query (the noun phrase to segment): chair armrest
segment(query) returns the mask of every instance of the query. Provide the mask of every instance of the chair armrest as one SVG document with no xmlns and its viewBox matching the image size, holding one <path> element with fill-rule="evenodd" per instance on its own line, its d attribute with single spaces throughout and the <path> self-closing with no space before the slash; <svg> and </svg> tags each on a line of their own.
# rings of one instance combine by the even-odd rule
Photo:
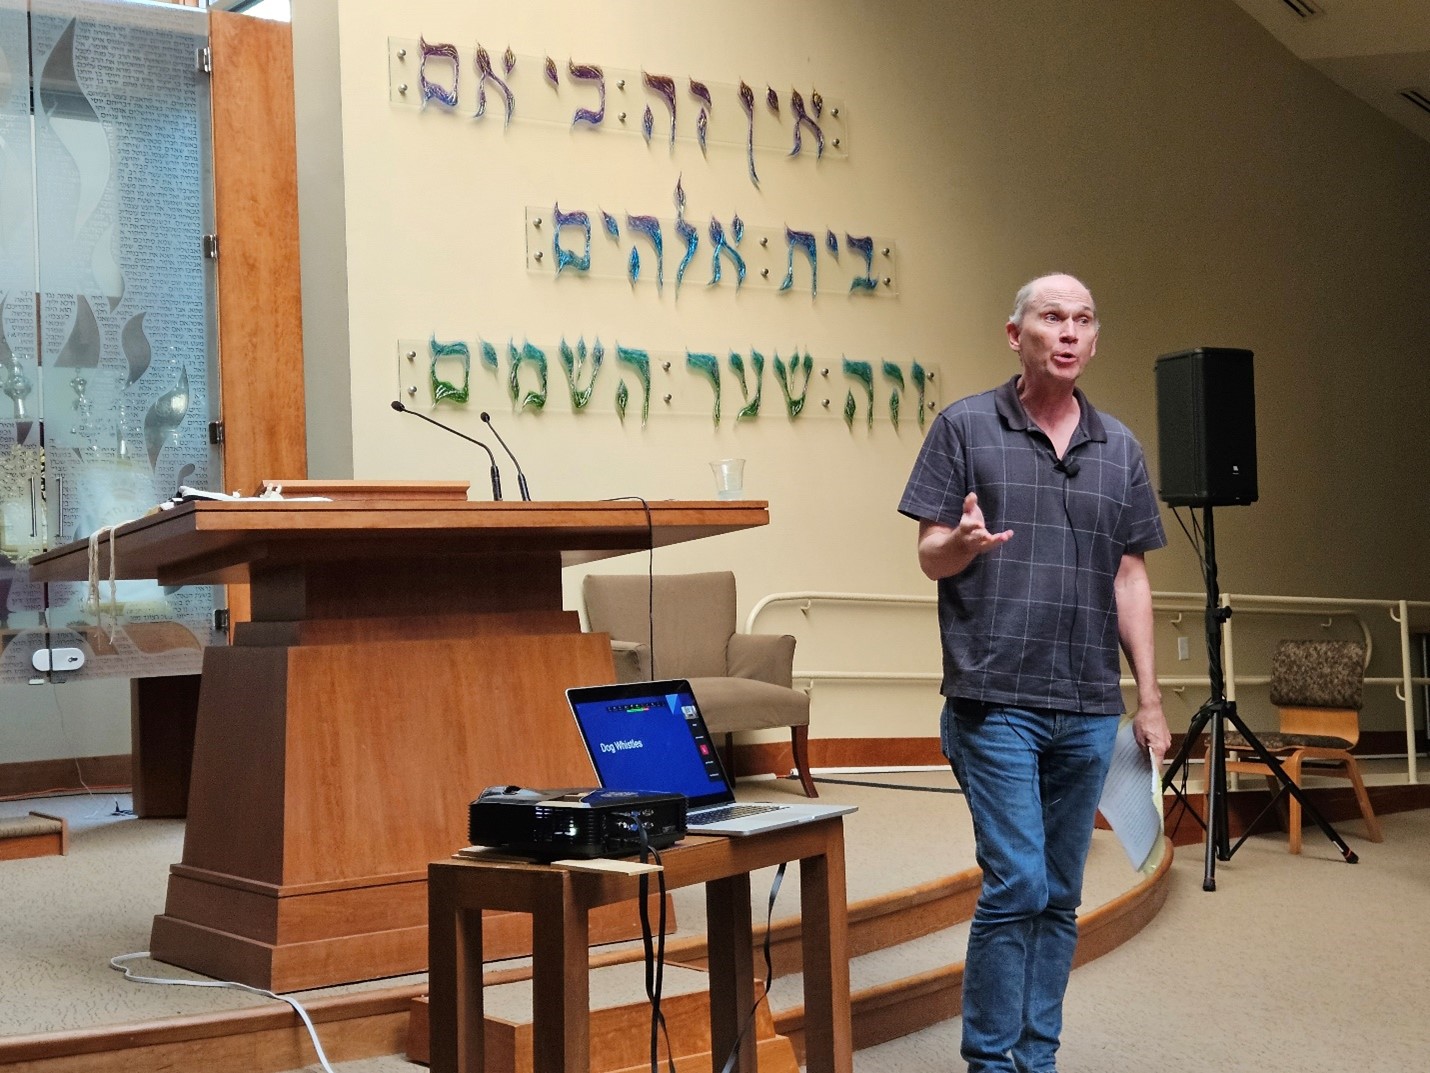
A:
<svg viewBox="0 0 1430 1073">
<path fill-rule="evenodd" d="M 792 635 L 744 634 L 737 633 L 732 635 L 727 645 L 727 668 L 730 676 L 756 680 L 787 688 L 792 686 L 793 660 L 796 638 Z"/>
<path fill-rule="evenodd" d="M 612 640 L 611 643 L 617 682 L 622 683 L 650 680 L 650 647 L 644 643 Z"/>
</svg>

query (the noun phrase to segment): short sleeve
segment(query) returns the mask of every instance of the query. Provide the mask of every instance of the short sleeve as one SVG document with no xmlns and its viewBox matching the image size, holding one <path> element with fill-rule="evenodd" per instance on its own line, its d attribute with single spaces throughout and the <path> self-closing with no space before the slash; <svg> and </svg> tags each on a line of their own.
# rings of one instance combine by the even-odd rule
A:
<svg viewBox="0 0 1430 1073">
<path fill-rule="evenodd" d="M 967 493 L 967 470 L 965 446 L 957 424 L 946 409 L 936 417 L 920 449 L 898 508 L 900 513 L 917 520 L 928 520 L 952 526 L 958 525 L 962 515 L 962 505 Z"/>
</svg>

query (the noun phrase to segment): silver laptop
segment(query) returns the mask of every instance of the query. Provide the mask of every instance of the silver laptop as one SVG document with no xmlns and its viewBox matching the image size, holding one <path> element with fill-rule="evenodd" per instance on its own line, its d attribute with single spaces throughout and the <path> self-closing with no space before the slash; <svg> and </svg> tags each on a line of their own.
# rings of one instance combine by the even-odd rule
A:
<svg viewBox="0 0 1430 1073">
<path fill-rule="evenodd" d="M 688 680 L 665 680 L 567 689 L 566 696 L 603 789 L 675 792 L 687 797 L 687 828 L 691 833 L 742 836 L 811 822 L 854 812 L 858 806 L 737 802 Z"/>
</svg>

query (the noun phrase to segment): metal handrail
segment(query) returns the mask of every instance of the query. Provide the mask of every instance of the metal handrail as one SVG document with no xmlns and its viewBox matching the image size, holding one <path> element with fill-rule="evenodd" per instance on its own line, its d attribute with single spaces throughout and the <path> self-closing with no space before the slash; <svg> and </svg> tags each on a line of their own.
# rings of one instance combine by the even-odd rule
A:
<svg viewBox="0 0 1430 1073">
<path fill-rule="evenodd" d="M 1362 611 L 1385 610 L 1400 629 L 1400 674 L 1396 676 L 1374 676 L 1363 679 L 1366 686 L 1393 687 L 1404 708 L 1408 783 L 1418 783 L 1418 769 L 1414 730 L 1413 687 L 1430 685 L 1430 677 L 1412 674 L 1409 624 L 1412 610 L 1430 613 L 1430 601 L 1274 596 L 1255 594 L 1222 594 L 1220 606 L 1249 614 L 1282 617 L 1290 615 L 1319 617 L 1352 619 L 1361 631 L 1369 663 L 1373 650 L 1373 635 Z M 760 616 L 773 605 L 796 603 L 806 617 L 816 603 L 845 603 L 878 606 L 918 605 L 937 606 L 937 596 L 807 590 L 769 594 L 757 602 L 746 617 L 745 632 L 754 634 Z M 797 669 L 793 677 L 814 686 L 815 682 L 862 681 L 913 682 L 941 681 L 939 672 L 819 670 Z M 1235 637 L 1229 619 L 1222 634 L 1223 658 L 1228 699 L 1234 701 L 1236 685 L 1257 686 L 1268 684 L 1268 675 L 1235 675 Z M 1205 597 L 1195 593 L 1153 591 L 1153 612 L 1178 614 L 1171 624 L 1176 626 L 1186 612 L 1205 609 Z M 1210 684 L 1206 677 L 1158 675 L 1158 684 L 1179 693 L 1191 686 Z M 1131 679 L 1123 679 L 1123 685 L 1132 685 Z"/>
</svg>

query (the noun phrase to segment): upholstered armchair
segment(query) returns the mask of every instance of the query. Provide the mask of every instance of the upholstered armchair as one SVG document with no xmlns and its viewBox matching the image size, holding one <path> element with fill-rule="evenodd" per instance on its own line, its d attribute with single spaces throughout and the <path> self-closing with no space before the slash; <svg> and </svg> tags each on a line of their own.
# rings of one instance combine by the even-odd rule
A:
<svg viewBox="0 0 1430 1073">
<path fill-rule="evenodd" d="M 795 767 L 807 797 L 817 796 L 808 761 L 809 696 L 792 687 L 794 636 L 736 633 L 736 590 L 733 572 L 649 576 L 645 575 L 588 575 L 583 581 L 583 598 L 590 630 L 611 635 L 618 682 L 688 678 L 712 735 L 725 735 L 727 755 L 732 755 L 734 733 L 789 726 Z"/>
<path fill-rule="evenodd" d="M 1277 758 L 1293 783 L 1301 787 L 1303 773 L 1349 779 L 1371 841 L 1382 842 L 1382 828 L 1373 811 L 1356 761 L 1351 751 L 1358 740 L 1366 651 L 1361 643 L 1347 641 L 1289 640 L 1280 642 L 1273 653 L 1270 698 L 1280 713 L 1279 731 L 1256 735 L 1268 751 Z M 1260 762 L 1240 734 L 1227 734 L 1228 771 L 1265 775 L 1275 795 L 1284 792 L 1267 765 Z M 1300 853 L 1302 843 L 1302 810 L 1299 801 L 1291 795 L 1286 809 L 1290 853 Z"/>
</svg>

